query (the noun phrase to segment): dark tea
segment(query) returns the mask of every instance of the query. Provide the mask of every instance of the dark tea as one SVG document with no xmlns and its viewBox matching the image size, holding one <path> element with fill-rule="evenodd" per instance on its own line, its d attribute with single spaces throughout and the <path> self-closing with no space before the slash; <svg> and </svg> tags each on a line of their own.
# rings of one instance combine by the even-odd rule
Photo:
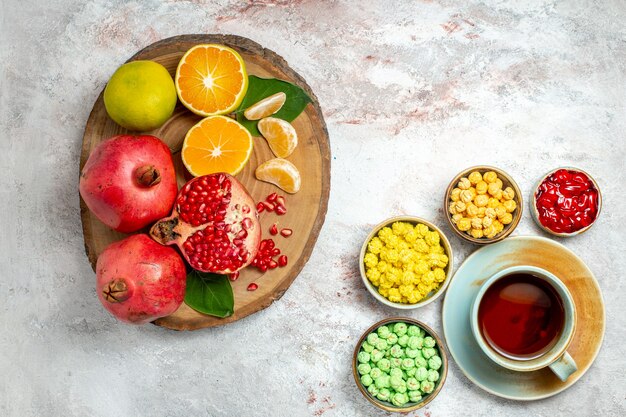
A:
<svg viewBox="0 0 626 417">
<path fill-rule="evenodd" d="M 484 339 L 492 348 L 503 356 L 518 360 L 529 360 L 539 357 L 550 349 L 557 341 L 563 328 L 565 316 L 562 300 L 553 287 L 546 281 L 536 276 L 526 273 L 513 273 L 499 279 L 487 289 L 480 303 L 478 313 L 478 322 Z"/>
</svg>

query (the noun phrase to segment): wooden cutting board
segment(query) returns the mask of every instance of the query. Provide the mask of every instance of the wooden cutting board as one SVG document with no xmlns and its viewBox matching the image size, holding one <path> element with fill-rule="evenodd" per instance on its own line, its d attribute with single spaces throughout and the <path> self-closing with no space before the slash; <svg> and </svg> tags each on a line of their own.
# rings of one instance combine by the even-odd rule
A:
<svg viewBox="0 0 626 417">
<path fill-rule="evenodd" d="M 265 140 L 260 137 L 254 137 L 254 150 L 249 162 L 236 177 L 244 184 L 255 201 L 262 201 L 269 193 L 276 192 L 286 197 L 287 214 L 278 217 L 275 213 L 262 212 L 260 216 L 264 238 L 272 237 L 282 252 L 288 256 L 289 263 L 286 267 L 274 269 L 263 274 L 255 268 L 249 267 L 242 271 L 238 280 L 232 283 L 235 301 L 234 315 L 223 319 L 199 313 L 184 304 L 173 314 L 155 321 L 157 325 L 178 330 L 192 330 L 231 323 L 263 309 L 282 296 L 302 269 L 310 256 L 325 218 L 330 188 L 330 150 L 327 129 L 317 99 L 303 78 L 290 68 L 284 59 L 275 53 L 246 38 L 232 35 L 182 35 L 159 41 L 141 50 L 129 60 L 152 60 L 164 65 L 173 77 L 180 59 L 187 50 L 196 44 L 211 43 L 224 44 L 237 50 L 244 59 L 249 74 L 265 78 L 279 78 L 300 86 L 309 94 L 313 101 L 292 123 L 299 137 L 299 143 L 294 153 L 287 158 L 298 167 L 302 178 L 302 189 L 292 196 L 272 185 L 256 180 L 253 173 L 259 164 L 274 157 Z M 179 189 L 186 181 L 180 153 L 185 134 L 200 118 L 178 103 L 173 116 L 159 129 L 143 133 L 155 135 L 165 142 L 172 151 L 177 171 Z M 95 103 L 85 128 L 80 163 L 81 171 L 92 150 L 102 141 L 114 135 L 129 132 L 108 118 L 104 104 L 102 92 Z M 105 226 L 91 213 L 81 199 L 81 214 L 86 252 L 94 270 L 98 256 L 109 244 L 126 236 Z M 269 235 L 269 228 L 273 223 L 293 229 L 294 234 L 289 238 Z M 259 287 L 255 292 L 246 291 L 250 282 L 258 283 Z"/>
</svg>

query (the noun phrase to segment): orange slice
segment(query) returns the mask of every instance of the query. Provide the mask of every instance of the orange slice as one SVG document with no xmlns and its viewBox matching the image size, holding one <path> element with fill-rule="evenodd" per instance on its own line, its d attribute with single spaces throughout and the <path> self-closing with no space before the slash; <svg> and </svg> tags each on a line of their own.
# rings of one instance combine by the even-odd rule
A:
<svg viewBox="0 0 626 417">
<path fill-rule="evenodd" d="M 256 169 L 255 174 L 257 179 L 274 184 L 283 190 L 289 193 L 295 193 L 299 191 L 301 187 L 301 178 L 298 169 L 290 162 L 281 158 L 276 158 L 267 161 L 262 164 Z"/>
<path fill-rule="evenodd" d="M 185 137 L 181 153 L 183 164 L 192 175 L 200 176 L 218 172 L 224 172 L 234 175 L 241 171 L 251 156 L 253 147 L 252 135 L 239 122 L 224 116 L 211 116 L 200 121 L 189 130 Z"/>
<path fill-rule="evenodd" d="M 267 97 L 254 104 L 245 110 L 244 113 L 245 118 L 249 120 L 258 120 L 276 113 L 282 108 L 286 100 L 286 94 L 283 92 L 279 92 L 275 94 Z"/>
<path fill-rule="evenodd" d="M 247 92 L 248 84 L 248 78 L 244 61 L 236 51 L 223 45 L 211 44 L 196 45 L 188 50 L 179 62 L 176 72 L 175 79 L 176 90 L 181 103 L 194 113 L 205 116 L 224 114 L 234 111 L 239 105 Z"/>
<path fill-rule="evenodd" d="M 297 133 L 294 128 L 288 121 L 276 118 L 268 117 L 258 121 L 258 129 L 263 136 L 267 141 L 272 151 L 277 157 L 284 158 L 288 157 L 293 152 L 297 145 L 298 141 Z"/>
</svg>

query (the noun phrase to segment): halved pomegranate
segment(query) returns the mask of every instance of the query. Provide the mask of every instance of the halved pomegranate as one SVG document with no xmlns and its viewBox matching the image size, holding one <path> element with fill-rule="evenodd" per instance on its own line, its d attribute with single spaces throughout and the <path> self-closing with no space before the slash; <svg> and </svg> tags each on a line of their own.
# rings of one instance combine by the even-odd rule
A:
<svg viewBox="0 0 626 417">
<path fill-rule="evenodd" d="M 176 244 L 192 267 L 196 270 L 221 274 L 228 274 L 239 270 L 250 264 L 257 254 L 261 235 L 261 229 L 254 202 L 242 184 L 228 173 L 217 173 L 192 179 L 183 186 L 177 195 L 172 215 L 159 221 L 151 228 L 150 235 L 158 242 L 164 245 Z"/>
</svg>

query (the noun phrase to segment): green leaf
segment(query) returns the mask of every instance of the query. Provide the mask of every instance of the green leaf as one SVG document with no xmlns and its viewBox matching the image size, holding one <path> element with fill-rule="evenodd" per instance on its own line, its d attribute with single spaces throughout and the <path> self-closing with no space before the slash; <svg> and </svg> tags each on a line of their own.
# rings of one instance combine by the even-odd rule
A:
<svg viewBox="0 0 626 417">
<path fill-rule="evenodd" d="M 279 92 L 284 92 L 286 95 L 286 101 L 280 110 L 271 117 L 279 118 L 291 122 L 297 117 L 312 100 L 302 88 L 283 80 L 275 79 L 266 79 L 250 75 L 247 93 L 239 107 L 235 112 L 237 120 L 254 136 L 261 136 L 257 128 L 258 121 L 253 121 L 247 120 L 242 113 L 249 107 L 263 99 Z"/>
<path fill-rule="evenodd" d="M 187 276 L 186 291 L 184 300 L 186 304 L 195 310 L 205 314 L 222 318 L 232 315 L 234 311 L 234 297 L 231 285 L 227 276 L 196 271 L 192 271 Z"/>
</svg>

